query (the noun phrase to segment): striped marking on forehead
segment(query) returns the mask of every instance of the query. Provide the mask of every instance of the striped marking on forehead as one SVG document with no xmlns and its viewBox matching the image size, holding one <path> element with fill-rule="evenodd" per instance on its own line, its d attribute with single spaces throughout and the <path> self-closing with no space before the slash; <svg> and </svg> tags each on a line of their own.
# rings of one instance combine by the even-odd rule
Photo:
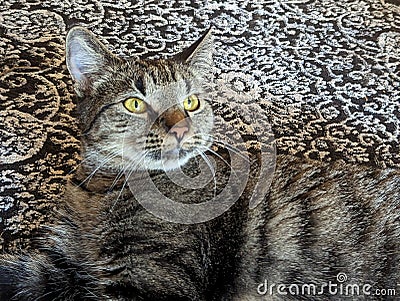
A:
<svg viewBox="0 0 400 301">
<path fill-rule="evenodd" d="M 171 82 L 175 82 L 183 77 L 177 69 L 176 63 L 172 61 L 168 60 L 155 60 L 153 61 L 142 61 L 138 63 L 143 72 L 151 79 L 153 83 L 157 85 L 166 84 Z"/>
<path fill-rule="evenodd" d="M 136 67 L 141 71 L 137 73 L 136 78 L 134 82 L 135 88 L 139 91 L 144 95 L 151 93 L 160 86 L 167 86 L 171 84 L 179 82 L 183 82 L 185 86 L 186 93 L 190 92 L 192 88 L 192 85 L 190 81 L 190 73 L 181 68 L 180 64 L 171 60 L 165 60 L 162 59 L 158 60 L 140 60 L 135 62 Z"/>
<path fill-rule="evenodd" d="M 143 79 L 143 74 L 141 74 L 135 79 L 134 84 L 137 90 L 144 96 L 146 96 L 146 92 Z"/>
</svg>

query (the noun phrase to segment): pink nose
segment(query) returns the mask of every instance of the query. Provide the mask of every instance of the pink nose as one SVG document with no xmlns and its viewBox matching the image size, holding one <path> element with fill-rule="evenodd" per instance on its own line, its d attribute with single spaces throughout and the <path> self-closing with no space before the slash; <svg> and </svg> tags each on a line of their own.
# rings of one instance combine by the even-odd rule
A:
<svg viewBox="0 0 400 301">
<path fill-rule="evenodd" d="M 175 126 L 170 129 L 170 132 L 174 134 L 180 142 L 184 136 L 186 132 L 187 133 L 189 130 L 190 129 L 186 126 Z"/>
</svg>

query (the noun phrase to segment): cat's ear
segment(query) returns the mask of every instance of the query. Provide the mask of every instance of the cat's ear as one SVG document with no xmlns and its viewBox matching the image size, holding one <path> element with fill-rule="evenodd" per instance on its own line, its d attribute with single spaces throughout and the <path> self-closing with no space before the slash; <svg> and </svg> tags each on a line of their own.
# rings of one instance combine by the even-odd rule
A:
<svg viewBox="0 0 400 301">
<path fill-rule="evenodd" d="M 74 27 L 69 32 L 66 39 L 66 61 L 67 67 L 76 85 L 75 86 L 76 92 L 81 96 L 88 90 L 89 90 L 96 78 L 110 70 L 117 59 L 89 30 L 81 27 Z"/>
<path fill-rule="evenodd" d="M 213 64 L 213 59 L 214 41 L 212 33 L 212 28 L 210 28 L 194 43 L 188 48 L 176 56 L 177 60 L 185 62 L 187 64 L 198 72 L 203 76 L 211 72 Z"/>
</svg>

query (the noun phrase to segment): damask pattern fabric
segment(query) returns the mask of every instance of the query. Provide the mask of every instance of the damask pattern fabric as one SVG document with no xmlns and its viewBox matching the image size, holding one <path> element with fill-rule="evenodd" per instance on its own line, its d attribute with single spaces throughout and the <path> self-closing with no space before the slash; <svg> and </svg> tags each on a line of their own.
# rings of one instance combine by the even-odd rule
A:
<svg viewBox="0 0 400 301">
<path fill-rule="evenodd" d="M 125 56 L 170 56 L 187 46 L 212 25 L 216 39 L 215 64 L 216 80 L 227 84 L 239 97 L 226 104 L 221 103 L 217 114 L 237 113 L 248 127 L 249 135 L 261 129 L 255 125 L 270 122 L 273 129 L 279 153 L 289 153 L 326 161 L 341 158 L 354 163 L 371 164 L 381 167 L 400 166 L 399 139 L 400 61 L 400 7 L 396 1 L 374 0 L 285 0 L 198 1 L 190 0 L 156 1 L 127 1 L 85 0 L 72 1 L 0 0 L 0 182 L 0 250 L 29 247 L 30 237 L 40 225 L 46 224 L 61 190 L 62 184 L 79 161 L 79 136 L 74 116 L 74 102 L 72 83 L 64 62 L 64 39 L 69 28 L 76 25 L 85 26 L 99 36 L 114 53 Z"/>
</svg>

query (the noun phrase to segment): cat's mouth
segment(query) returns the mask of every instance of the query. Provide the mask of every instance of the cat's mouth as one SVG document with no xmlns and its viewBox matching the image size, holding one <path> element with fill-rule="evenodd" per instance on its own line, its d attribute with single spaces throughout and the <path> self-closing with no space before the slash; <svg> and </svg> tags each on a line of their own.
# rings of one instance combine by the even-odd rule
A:
<svg viewBox="0 0 400 301">
<path fill-rule="evenodd" d="M 137 145 L 133 147 L 127 144 L 122 155 L 122 159 L 125 170 L 130 171 L 136 170 L 139 171 L 147 170 L 160 171 L 167 171 L 181 168 L 191 159 L 203 154 L 213 142 L 209 139 L 205 139 L 198 134 L 194 139 L 189 139 L 185 140 L 180 143 L 167 143 L 156 145 L 153 144 Z"/>
<path fill-rule="evenodd" d="M 196 157 L 199 153 L 201 148 L 207 147 L 206 142 L 198 137 L 198 135 L 191 135 L 193 136 L 188 136 L 181 140 L 175 140 L 175 137 L 168 137 L 171 139 L 166 139 L 162 144 L 157 147 L 153 145 L 146 145 L 145 150 L 145 158 L 146 156 L 145 164 L 146 169 L 161 170 L 168 170 L 177 169 L 181 167 L 187 163 L 190 159 Z"/>
<path fill-rule="evenodd" d="M 181 157 L 187 156 L 189 152 L 190 151 L 181 148 L 177 148 L 175 149 L 165 151 L 161 150 L 154 150 L 149 152 L 148 151 L 146 156 L 151 159 L 160 161 L 164 160 L 173 159 L 178 159 Z"/>
<path fill-rule="evenodd" d="M 161 145 L 158 147 L 151 147 L 145 148 L 145 168 L 149 170 L 162 170 L 167 171 L 181 168 L 191 159 L 197 157 L 213 143 L 210 139 L 205 139 L 200 135 L 195 135 L 182 141 L 170 141 Z"/>
<path fill-rule="evenodd" d="M 168 170 L 175 169 L 179 168 L 188 162 L 190 158 L 195 157 L 193 151 L 188 150 L 181 148 L 175 148 L 175 149 L 163 151 L 164 150 L 154 150 L 145 154 L 149 162 L 149 168 L 153 169 L 164 170 Z"/>
</svg>

